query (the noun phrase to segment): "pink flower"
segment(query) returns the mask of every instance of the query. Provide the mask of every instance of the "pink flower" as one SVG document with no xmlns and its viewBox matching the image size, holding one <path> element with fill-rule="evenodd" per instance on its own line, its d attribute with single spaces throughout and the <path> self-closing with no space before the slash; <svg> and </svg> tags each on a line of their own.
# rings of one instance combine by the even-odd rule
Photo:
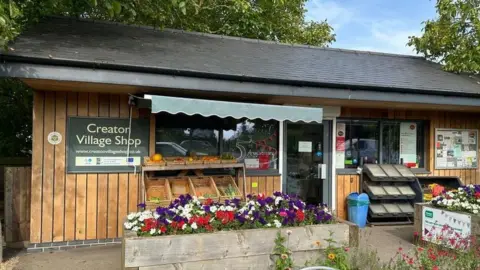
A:
<svg viewBox="0 0 480 270">
<path fill-rule="evenodd" d="M 287 213 L 285 211 L 281 211 L 279 214 L 280 216 L 285 217 L 287 216 Z"/>
</svg>

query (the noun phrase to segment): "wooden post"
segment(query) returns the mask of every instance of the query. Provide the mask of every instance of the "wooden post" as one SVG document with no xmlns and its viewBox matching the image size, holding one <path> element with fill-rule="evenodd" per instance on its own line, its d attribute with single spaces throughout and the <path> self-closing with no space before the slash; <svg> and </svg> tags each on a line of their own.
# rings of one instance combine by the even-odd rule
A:
<svg viewBox="0 0 480 270">
<path fill-rule="evenodd" d="M 14 193 L 13 186 L 14 173 L 12 167 L 5 167 L 5 171 L 4 194 L 5 194 L 4 201 L 5 226 L 5 233 L 6 237 L 5 242 L 15 242 L 14 235 L 15 235 L 13 230 L 14 226 L 14 221 L 13 216 L 14 218 L 13 208 L 14 210 L 13 201 L 13 191 Z"/>
</svg>

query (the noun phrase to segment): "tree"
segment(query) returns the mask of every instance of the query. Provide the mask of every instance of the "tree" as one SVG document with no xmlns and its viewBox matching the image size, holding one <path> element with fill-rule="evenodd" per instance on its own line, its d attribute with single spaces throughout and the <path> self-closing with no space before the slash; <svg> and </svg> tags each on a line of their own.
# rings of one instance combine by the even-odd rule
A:
<svg viewBox="0 0 480 270">
<path fill-rule="evenodd" d="M 32 93 L 28 87 L 18 80 L 12 79 L 2 79 L 0 82 L 0 106 L 1 110 L 0 115 L 0 122 L 2 126 L 0 129 L 0 157 L 17 157 L 30 156 L 31 152 L 32 113 Z"/>
<path fill-rule="evenodd" d="M 444 65 L 445 70 L 461 73 L 473 73 L 478 74 L 480 70 L 480 0 L 437 0 L 436 7 L 438 18 L 424 22 L 423 35 L 420 37 L 410 36 L 408 45 L 414 46 L 417 52 L 423 54 L 428 59 L 439 62 Z"/>
<path fill-rule="evenodd" d="M 0 42 L 4 45 L 15 37 L 27 26 L 36 22 L 45 15 L 59 15 L 115 21 L 119 22 L 187 30 L 217 34 L 276 41 L 321 46 L 326 46 L 335 40 L 331 27 L 326 21 L 318 22 L 306 22 L 305 17 L 305 0 L 82 0 L 4 0 L 4 3 L 0 3 Z"/>
</svg>

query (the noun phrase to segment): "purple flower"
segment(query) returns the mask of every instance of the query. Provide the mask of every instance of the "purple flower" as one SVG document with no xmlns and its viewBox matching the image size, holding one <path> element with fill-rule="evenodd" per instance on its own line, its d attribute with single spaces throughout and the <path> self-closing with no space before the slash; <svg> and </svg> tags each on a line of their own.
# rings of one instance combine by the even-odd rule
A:
<svg viewBox="0 0 480 270">
<path fill-rule="evenodd" d="M 211 206 L 205 205 L 204 204 L 203 208 L 206 213 L 210 213 L 211 212 L 210 207 Z"/>
<path fill-rule="evenodd" d="M 244 216 L 242 215 L 240 215 L 236 214 L 235 216 L 235 220 L 236 219 L 241 223 L 245 223 L 246 220 Z"/>
<path fill-rule="evenodd" d="M 272 193 L 275 195 L 273 196 L 278 196 L 276 197 L 281 196 L 284 195 L 282 193 L 277 191 L 277 192 Z"/>
<path fill-rule="evenodd" d="M 288 217 L 284 218 L 282 221 L 282 225 L 284 226 L 288 224 Z"/>
<path fill-rule="evenodd" d="M 265 202 L 268 204 L 273 204 L 274 203 L 274 199 L 271 197 L 267 197 L 266 199 L 265 197 Z"/>
<path fill-rule="evenodd" d="M 233 198 L 235 199 L 232 199 L 232 203 L 236 206 L 238 207 L 240 204 L 241 200 L 237 198 Z"/>
<path fill-rule="evenodd" d="M 266 225 L 267 223 L 263 217 L 261 217 L 260 216 L 259 221 L 262 225 Z"/>
<path fill-rule="evenodd" d="M 252 199 L 253 196 L 250 194 L 248 194 L 247 197 L 248 199 Z"/>
<path fill-rule="evenodd" d="M 226 199 L 228 200 L 225 200 L 225 205 L 230 205 L 230 200 Z"/>
<path fill-rule="evenodd" d="M 139 203 L 137 206 L 137 207 L 145 209 L 146 208 L 146 204 L 144 203 Z"/>
<path fill-rule="evenodd" d="M 261 207 L 264 207 L 266 204 L 265 200 L 260 200 L 262 199 L 258 200 L 258 204 L 259 203 Z"/>
<path fill-rule="evenodd" d="M 254 220 L 255 220 L 259 219 L 260 215 L 261 214 L 257 211 L 255 211 L 254 213 L 253 211 L 253 216 Z"/>
</svg>

